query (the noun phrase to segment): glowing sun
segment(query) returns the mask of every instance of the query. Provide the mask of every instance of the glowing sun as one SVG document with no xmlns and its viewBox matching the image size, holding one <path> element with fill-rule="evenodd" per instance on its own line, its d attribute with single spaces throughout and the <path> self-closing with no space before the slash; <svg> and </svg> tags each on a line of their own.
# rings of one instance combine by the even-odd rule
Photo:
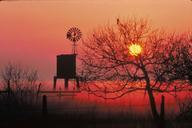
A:
<svg viewBox="0 0 192 128">
<path fill-rule="evenodd" d="M 130 54 L 134 56 L 138 56 L 142 51 L 142 49 L 141 45 L 137 44 L 132 44 L 128 46 L 129 52 Z"/>
</svg>

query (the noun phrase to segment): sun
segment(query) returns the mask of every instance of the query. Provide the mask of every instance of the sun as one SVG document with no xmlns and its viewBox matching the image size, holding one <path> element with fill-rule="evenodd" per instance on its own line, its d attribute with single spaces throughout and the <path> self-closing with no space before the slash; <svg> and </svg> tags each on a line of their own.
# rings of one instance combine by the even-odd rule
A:
<svg viewBox="0 0 192 128">
<path fill-rule="evenodd" d="M 129 52 L 130 54 L 134 56 L 138 56 L 140 53 L 141 55 L 142 49 L 141 45 L 137 44 L 132 44 L 128 46 Z"/>
</svg>

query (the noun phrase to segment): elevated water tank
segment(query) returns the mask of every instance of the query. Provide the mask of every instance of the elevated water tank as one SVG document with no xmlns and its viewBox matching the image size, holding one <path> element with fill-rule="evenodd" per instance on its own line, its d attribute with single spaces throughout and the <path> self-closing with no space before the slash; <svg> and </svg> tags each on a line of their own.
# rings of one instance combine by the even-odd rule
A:
<svg viewBox="0 0 192 128">
<path fill-rule="evenodd" d="M 57 55 L 57 78 L 75 78 L 76 76 L 76 54 L 60 54 L 62 55 Z"/>
</svg>

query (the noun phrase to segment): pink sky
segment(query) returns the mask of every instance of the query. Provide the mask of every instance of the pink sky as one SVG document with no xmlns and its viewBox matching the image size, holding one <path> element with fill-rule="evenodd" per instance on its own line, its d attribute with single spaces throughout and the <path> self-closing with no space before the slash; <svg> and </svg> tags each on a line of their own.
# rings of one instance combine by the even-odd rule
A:
<svg viewBox="0 0 192 128">
<path fill-rule="evenodd" d="M 83 33 L 83 39 L 93 29 L 99 26 L 110 23 L 115 23 L 117 17 L 124 19 L 131 17 L 137 17 L 148 18 L 153 27 L 162 27 L 169 31 L 174 31 L 178 32 L 183 31 L 192 31 L 192 2 L 189 0 L 70 0 L 48 1 L 44 0 L 34 1 L 21 0 L 19 1 L 6 1 L 0 2 L 0 65 L 0 69 L 8 62 L 12 62 L 25 64 L 29 67 L 31 66 L 38 69 L 42 80 L 46 80 L 51 79 L 55 73 L 55 56 L 58 54 L 67 53 L 71 53 L 71 46 L 70 41 L 66 40 L 65 37 L 66 31 L 72 26 L 76 26 L 80 28 Z M 80 41 L 78 45 L 82 45 Z"/>
</svg>

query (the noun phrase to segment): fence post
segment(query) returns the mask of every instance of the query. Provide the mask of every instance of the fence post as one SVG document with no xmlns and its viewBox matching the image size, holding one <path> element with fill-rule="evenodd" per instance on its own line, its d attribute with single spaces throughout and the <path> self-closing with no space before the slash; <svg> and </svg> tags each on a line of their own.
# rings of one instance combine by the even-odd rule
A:
<svg viewBox="0 0 192 128">
<path fill-rule="evenodd" d="M 36 95 L 36 103 L 38 100 L 39 95 L 41 88 L 41 83 L 39 83 Z"/>
<path fill-rule="evenodd" d="M 165 126 L 165 98 L 162 94 L 161 101 L 161 106 L 160 110 L 161 108 L 160 114 L 160 118 L 161 128 L 164 128 Z"/>
<path fill-rule="evenodd" d="M 42 115 L 45 116 L 48 114 L 47 105 L 47 96 L 45 95 L 43 95 L 42 104 Z"/>
<path fill-rule="evenodd" d="M 10 100 L 11 90 L 10 84 L 10 80 L 9 79 L 7 84 L 8 84 L 7 90 L 8 96 L 8 100 Z"/>
<path fill-rule="evenodd" d="M 176 98 L 177 94 L 175 93 L 177 92 L 176 88 L 177 90 L 176 86 L 174 86 L 175 96 Z"/>
<path fill-rule="evenodd" d="M 106 86 L 104 91 L 105 95 L 105 105 L 107 101 L 107 88 Z"/>
</svg>

